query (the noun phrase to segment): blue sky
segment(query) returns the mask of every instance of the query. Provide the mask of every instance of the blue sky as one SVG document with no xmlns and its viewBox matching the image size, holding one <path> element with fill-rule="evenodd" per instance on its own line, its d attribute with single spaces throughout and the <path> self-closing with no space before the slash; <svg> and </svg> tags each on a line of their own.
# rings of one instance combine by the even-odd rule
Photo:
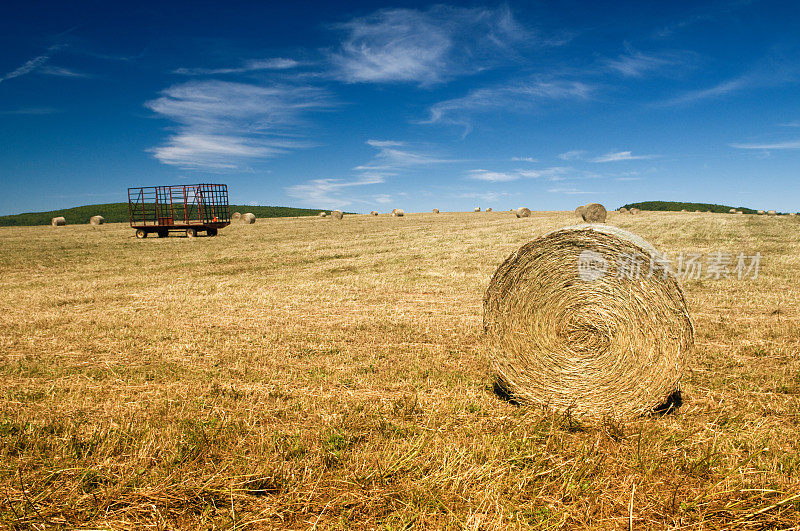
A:
<svg viewBox="0 0 800 531">
<path fill-rule="evenodd" d="M 800 204 L 800 2 L 575 2 L 468 3 L 464 4 L 261 2 L 147 4 L 18 2 L 2 7 L 0 36 L 0 215 L 125 200 L 127 186 L 205 182 L 227 182 L 232 202 L 367 211 L 493 208 L 570 209 L 593 200 L 611 207 L 642 200 L 699 201 L 797 212 Z"/>
</svg>

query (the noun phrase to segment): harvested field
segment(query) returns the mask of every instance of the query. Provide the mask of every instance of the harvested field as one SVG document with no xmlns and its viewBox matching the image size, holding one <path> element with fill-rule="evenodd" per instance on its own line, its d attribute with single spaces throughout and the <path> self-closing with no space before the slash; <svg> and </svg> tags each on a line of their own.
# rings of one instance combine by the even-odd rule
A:
<svg viewBox="0 0 800 531">
<path fill-rule="evenodd" d="M 128 224 L 106 224 L 101 232 L 90 226 L 0 228 L 0 387 L 1 520 L 10 528 L 91 528 L 468 529 L 743 529 L 788 528 L 800 521 L 800 441 L 800 233 L 797 217 L 648 212 L 646 216 L 613 216 L 611 220 L 668 253 L 761 252 L 762 260 L 758 279 L 696 279 L 682 283 L 695 328 L 696 350 L 683 379 L 683 405 L 672 415 L 593 424 L 510 404 L 492 393 L 491 364 L 482 333 L 482 300 L 492 272 L 512 252 L 530 240 L 575 221 L 573 212 L 541 213 L 518 220 L 469 213 L 409 214 L 401 224 L 389 216 L 348 215 L 339 223 L 320 223 L 316 217 L 260 219 L 255 225 L 233 224 L 214 238 L 135 238 Z"/>
</svg>

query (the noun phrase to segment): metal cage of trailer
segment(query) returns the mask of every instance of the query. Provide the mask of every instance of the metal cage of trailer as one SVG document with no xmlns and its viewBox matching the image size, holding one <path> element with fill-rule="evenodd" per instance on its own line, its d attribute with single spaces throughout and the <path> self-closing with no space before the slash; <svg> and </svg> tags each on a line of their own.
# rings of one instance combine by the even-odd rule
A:
<svg viewBox="0 0 800 531">
<path fill-rule="evenodd" d="M 194 184 L 183 185 L 128 188 L 130 226 L 135 229 L 137 238 L 145 238 L 149 233 L 154 233 L 161 237 L 166 237 L 171 232 L 183 232 L 189 237 L 194 237 L 200 232 L 205 232 L 209 236 L 216 236 L 220 228 L 230 225 L 230 217 L 227 184 Z"/>
</svg>

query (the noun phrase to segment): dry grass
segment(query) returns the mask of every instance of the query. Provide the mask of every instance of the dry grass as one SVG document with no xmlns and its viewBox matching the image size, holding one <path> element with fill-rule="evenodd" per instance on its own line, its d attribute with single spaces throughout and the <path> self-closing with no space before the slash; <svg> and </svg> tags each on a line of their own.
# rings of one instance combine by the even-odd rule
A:
<svg viewBox="0 0 800 531">
<path fill-rule="evenodd" d="M 509 253 L 532 238 L 573 222 L 573 213 L 546 213 L 509 223 L 503 212 L 484 216 L 461 214 L 409 214 L 400 226 L 388 217 L 351 216 L 333 225 L 310 218 L 265 219 L 253 226 L 233 225 L 214 237 L 136 240 L 130 227 L 109 223 L 102 232 L 85 225 L 0 229 L 0 371 L 0 464 L 0 521 L 10 528 L 81 527 L 138 528 L 496 529 L 629 528 L 687 529 L 786 528 L 800 522 L 800 382 L 799 335 L 800 234 L 796 218 L 664 213 L 611 219 L 668 252 L 759 251 L 764 255 L 758 280 L 693 280 L 684 286 L 696 329 L 697 352 L 684 381 L 684 405 L 675 415 L 591 426 L 512 405 L 493 396 L 481 330 L 481 299 L 491 273 Z"/>
</svg>

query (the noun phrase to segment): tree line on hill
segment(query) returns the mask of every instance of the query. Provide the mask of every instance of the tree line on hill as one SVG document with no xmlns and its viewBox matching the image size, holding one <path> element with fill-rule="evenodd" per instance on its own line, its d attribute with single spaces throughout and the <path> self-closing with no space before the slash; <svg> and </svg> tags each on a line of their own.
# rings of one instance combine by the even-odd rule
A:
<svg viewBox="0 0 800 531">
<path fill-rule="evenodd" d="M 632 208 L 637 208 L 641 210 L 656 211 L 675 211 L 679 212 L 683 210 L 691 212 L 698 210 L 702 212 L 727 213 L 733 208 L 748 214 L 756 214 L 756 210 L 744 207 L 735 207 L 724 205 L 688 202 L 656 201 L 648 201 L 644 202 L 630 203 L 622 206 L 629 210 Z"/>
<path fill-rule="evenodd" d="M 24 213 L 13 215 L 0 216 L 0 226 L 24 226 L 49 225 L 53 217 L 63 216 L 69 224 L 88 224 L 91 216 L 98 215 L 105 217 L 105 223 L 129 223 L 129 211 L 128 203 L 110 203 L 108 204 L 88 205 L 52 211 Z M 317 215 L 321 209 L 309 209 L 288 207 L 266 206 L 230 205 L 231 214 L 237 211 L 242 213 L 251 212 L 258 218 L 310 216 Z"/>
</svg>

